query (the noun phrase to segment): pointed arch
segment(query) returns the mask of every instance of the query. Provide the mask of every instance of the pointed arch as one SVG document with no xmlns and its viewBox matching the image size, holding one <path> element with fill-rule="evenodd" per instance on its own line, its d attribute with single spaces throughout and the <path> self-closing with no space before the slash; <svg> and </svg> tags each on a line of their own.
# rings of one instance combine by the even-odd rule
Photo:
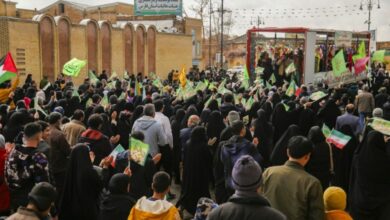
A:
<svg viewBox="0 0 390 220">
<path fill-rule="evenodd" d="M 136 33 L 137 45 L 136 44 L 137 52 L 137 73 L 140 73 L 145 74 L 145 38 L 146 30 L 144 26 L 142 25 L 138 25 L 136 29 Z"/>
<path fill-rule="evenodd" d="M 110 74 L 111 72 L 112 63 L 111 60 L 112 56 L 111 39 L 111 25 L 109 22 L 105 21 L 101 21 L 99 22 L 100 30 L 100 34 L 102 53 L 102 69 L 105 70 L 106 70 L 106 72 Z"/>
<path fill-rule="evenodd" d="M 41 62 L 42 74 L 48 77 L 49 81 L 54 82 L 55 78 L 55 61 L 54 28 L 54 20 L 51 16 L 44 14 L 34 16 L 33 20 L 39 22 L 39 34 L 40 38 L 41 56 Z"/>
<path fill-rule="evenodd" d="M 65 16 L 57 16 L 59 17 L 55 17 L 56 25 L 57 23 L 58 42 L 58 46 L 59 64 L 59 68 L 62 69 L 63 65 L 71 59 L 71 47 L 70 43 L 71 35 L 71 22 L 69 18 Z"/>
<path fill-rule="evenodd" d="M 88 70 L 93 70 L 97 72 L 98 72 L 98 24 L 95 20 L 89 19 L 85 19 L 80 22 L 81 25 L 85 25 L 86 27 L 86 32 L 87 48 L 88 66 Z"/>
<path fill-rule="evenodd" d="M 130 73 L 133 73 L 134 69 L 133 60 L 134 54 L 133 56 L 134 38 L 134 28 L 132 24 L 130 23 L 129 23 L 125 25 L 123 29 L 124 46 L 125 52 L 124 54 L 125 58 L 125 70 Z"/>
<path fill-rule="evenodd" d="M 156 71 L 156 32 L 157 32 L 155 27 L 153 26 L 149 26 L 147 32 L 147 36 L 148 54 L 148 73 L 152 72 L 155 73 Z"/>
</svg>

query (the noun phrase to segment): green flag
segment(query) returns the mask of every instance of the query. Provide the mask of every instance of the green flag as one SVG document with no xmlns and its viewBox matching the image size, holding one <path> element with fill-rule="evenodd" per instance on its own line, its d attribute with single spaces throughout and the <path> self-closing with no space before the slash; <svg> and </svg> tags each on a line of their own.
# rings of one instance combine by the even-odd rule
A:
<svg viewBox="0 0 390 220">
<path fill-rule="evenodd" d="M 259 75 L 263 73 L 264 69 L 263 67 L 257 67 L 255 70 L 256 75 Z"/>
<path fill-rule="evenodd" d="M 89 98 L 86 103 L 86 107 L 88 108 L 89 107 L 93 104 L 93 102 L 91 98 Z"/>
<path fill-rule="evenodd" d="M 200 90 L 201 91 L 206 90 L 206 89 L 208 85 L 204 82 L 200 81 L 200 83 L 199 81 L 195 89 L 196 91 Z"/>
<path fill-rule="evenodd" d="M 101 105 L 105 108 L 109 105 L 109 101 L 106 93 L 103 98 L 100 102 Z"/>
<path fill-rule="evenodd" d="M 276 82 L 276 78 L 273 72 L 269 80 L 271 83 L 271 84 L 275 84 Z"/>
<path fill-rule="evenodd" d="M 241 87 L 245 88 L 247 90 L 249 87 L 249 73 L 247 68 L 245 65 L 243 75 L 243 80 L 241 84 Z"/>
<path fill-rule="evenodd" d="M 317 101 L 327 96 L 327 94 L 321 91 L 317 91 L 319 92 L 312 93 L 310 96 L 310 99 L 314 101 Z"/>
<path fill-rule="evenodd" d="M 251 96 L 245 103 L 245 108 L 247 111 L 250 110 L 254 102 L 253 96 Z"/>
<path fill-rule="evenodd" d="M 118 77 L 117 73 L 115 72 L 113 72 L 109 78 L 108 80 L 110 81 L 111 80 L 117 79 Z"/>
<path fill-rule="evenodd" d="M 69 61 L 65 64 L 64 63 L 63 70 L 63 74 L 68 76 L 77 77 L 79 74 L 82 68 L 86 65 L 86 61 L 84 60 L 80 60 L 76 58 L 73 58 L 73 59 Z"/>
<path fill-rule="evenodd" d="M 152 84 L 156 87 L 160 89 L 163 88 L 163 85 L 160 79 L 158 78 L 157 78 L 153 80 Z"/>
<path fill-rule="evenodd" d="M 322 133 L 324 134 L 325 138 L 327 138 L 331 135 L 331 131 L 329 127 L 324 123 L 322 127 Z"/>
<path fill-rule="evenodd" d="M 130 156 L 131 161 L 136 163 L 142 166 L 144 166 L 149 153 L 149 149 L 150 149 L 149 145 L 141 141 L 134 138 L 130 138 L 130 144 L 129 148 Z"/>
<path fill-rule="evenodd" d="M 286 91 L 286 95 L 290 97 L 294 95 L 295 95 L 296 89 L 297 91 L 297 86 L 294 80 L 291 80 L 291 81 L 287 90 Z"/>
<path fill-rule="evenodd" d="M 361 59 L 366 57 L 366 55 L 365 42 L 363 41 L 361 41 L 358 48 L 357 53 L 357 54 L 352 57 L 354 63 L 357 61 L 355 60 Z"/>
<path fill-rule="evenodd" d="M 375 130 L 385 135 L 390 135 L 390 121 L 385 120 L 380 118 L 376 118 L 376 116 L 370 124 L 369 122 L 369 126 L 373 128 Z"/>
<path fill-rule="evenodd" d="M 286 112 L 288 112 L 290 108 L 290 106 L 286 105 L 288 104 L 283 103 L 284 108 Z"/>
<path fill-rule="evenodd" d="M 375 51 L 373 54 L 371 61 L 373 62 L 375 61 L 380 62 L 384 62 L 385 52 L 387 51 L 383 50 L 377 50 L 379 51 Z"/>
<path fill-rule="evenodd" d="M 148 76 L 150 80 L 154 80 L 158 78 L 156 74 L 154 72 L 150 72 L 148 75 Z"/>
<path fill-rule="evenodd" d="M 220 84 L 218 87 L 217 91 L 219 92 L 217 93 L 224 94 L 225 89 L 226 79 L 224 79 Z"/>
<path fill-rule="evenodd" d="M 289 65 L 286 69 L 285 71 L 287 75 L 289 75 L 297 70 L 296 69 L 294 62 L 293 62 L 290 64 Z"/>
<path fill-rule="evenodd" d="M 92 71 L 89 71 L 88 75 L 88 79 L 89 78 L 91 83 L 93 84 L 97 84 L 95 83 L 99 82 L 99 80 L 96 76 Z"/>
<path fill-rule="evenodd" d="M 348 71 L 348 69 L 347 69 L 343 50 L 340 50 L 332 60 L 331 63 L 332 63 L 333 73 L 334 76 L 337 77 L 341 76 L 344 73 Z"/>
<path fill-rule="evenodd" d="M 215 89 L 216 88 L 214 82 L 210 82 L 212 83 L 209 83 L 208 89 L 211 90 Z"/>
</svg>

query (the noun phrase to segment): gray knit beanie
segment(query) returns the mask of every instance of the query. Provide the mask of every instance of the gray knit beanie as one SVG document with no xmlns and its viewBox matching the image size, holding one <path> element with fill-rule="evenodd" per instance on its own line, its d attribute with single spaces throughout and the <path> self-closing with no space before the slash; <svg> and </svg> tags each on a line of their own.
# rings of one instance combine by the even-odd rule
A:
<svg viewBox="0 0 390 220">
<path fill-rule="evenodd" d="M 235 190 L 242 191 L 255 191 L 260 187 L 262 175 L 262 170 L 258 163 L 250 156 L 249 155 L 245 155 L 245 156 L 240 157 L 236 162 L 233 168 L 232 174 L 232 178 L 233 186 Z"/>
</svg>

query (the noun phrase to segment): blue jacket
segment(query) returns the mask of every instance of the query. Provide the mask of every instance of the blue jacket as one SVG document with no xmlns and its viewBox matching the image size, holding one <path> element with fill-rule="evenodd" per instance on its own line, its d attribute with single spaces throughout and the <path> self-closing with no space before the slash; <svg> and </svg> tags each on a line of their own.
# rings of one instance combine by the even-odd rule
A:
<svg viewBox="0 0 390 220">
<path fill-rule="evenodd" d="M 342 115 L 337 117 L 335 129 L 338 130 L 340 130 L 342 126 L 347 125 L 349 125 L 354 133 L 355 137 L 356 136 L 361 133 L 362 129 L 362 128 L 359 122 L 359 117 L 353 115 L 349 113 L 346 113 Z"/>
</svg>

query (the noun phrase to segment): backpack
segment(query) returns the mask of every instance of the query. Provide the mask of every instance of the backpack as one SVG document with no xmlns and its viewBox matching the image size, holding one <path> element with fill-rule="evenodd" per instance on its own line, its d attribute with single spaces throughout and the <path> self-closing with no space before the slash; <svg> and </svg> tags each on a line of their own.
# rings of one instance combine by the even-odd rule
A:
<svg viewBox="0 0 390 220">
<path fill-rule="evenodd" d="M 234 165 L 238 160 L 241 156 L 248 155 L 252 156 L 257 162 L 260 162 L 261 158 L 260 154 L 257 151 L 257 150 L 252 143 L 247 140 L 243 138 L 243 141 L 238 143 L 229 141 L 229 142 L 225 144 L 222 148 L 221 156 L 221 160 L 224 166 L 225 186 L 227 189 L 234 190 L 232 179 L 232 172 Z M 238 145 L 245 145 L 243 146 L 236 146 Z"/>
</svg>

